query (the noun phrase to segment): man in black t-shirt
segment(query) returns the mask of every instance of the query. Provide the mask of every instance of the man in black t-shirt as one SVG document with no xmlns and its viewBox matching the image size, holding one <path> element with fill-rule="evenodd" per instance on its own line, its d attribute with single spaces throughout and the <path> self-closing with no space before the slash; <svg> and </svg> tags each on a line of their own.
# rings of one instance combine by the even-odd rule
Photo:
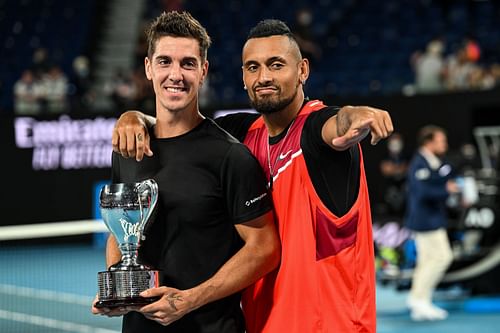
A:
<svg viewBox="0 0 500 333">
<path fill-rule="evenodd" d="M 169 12 L 161 15 L 152 24 L 148 32 L 148 55 L 145 60 L 146 76 L 152 81 L 156 96 L 156 124 L 150 141 L 157 154 L 140 162 L 113 153 L 112 182 L 134 182 L 149 178 L 155 179 L 159 186 L 158 210 L 153 221 L 145 232 L 146 240 L 142 242 L 139 255 L 142 262 L 161 271 L 160 287 L 147 290 L 140 295 L 146 297 L 160 296 L 160 300 L 145 306 L 113 309 L 92 309 L 93 313 L 111 316 L 124 315 L 122 332 L 205 332 L 240 333 L 246 331 L 240 304 L 240 291 L 276 267 L 279 261 L 279 242 L 273 219 L 271 198 L 267 191 L 264 174 L 257 161 L 247 148 L 209 119 L 205 119 L 198 110 L 198 91 L 207 75 L 208 67 L 206 55 L 210 40 L 204 28 L 188 13 Z M 108 266 L 116 263 L 122 258 L 115 239 L 111 236 L 107 243 L 106 260 Z"/>
</svg>

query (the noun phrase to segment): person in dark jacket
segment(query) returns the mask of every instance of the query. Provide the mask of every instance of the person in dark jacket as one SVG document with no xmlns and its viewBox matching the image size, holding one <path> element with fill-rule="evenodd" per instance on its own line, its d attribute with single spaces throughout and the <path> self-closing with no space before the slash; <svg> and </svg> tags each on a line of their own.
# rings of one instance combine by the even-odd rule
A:
<svg viewBox="0 0 500 333">
<path fill-rule="evenodd" d="M 407 302 L 409 308 L 411 312 L 411 318 L 416 321 L 429 320 L 444 320 L 448 314 L 445 310 L 432 304 L 432 295 L 434 290 L 452 261 L 452 253 L 446 229 L 447 225 L 447 218 L 446 201 L 450 193 L 459 192 L 459 188 L 452 178 L 452 169 L 450 165 L 442 161 L 442 157 L 446 153 L 448 148 L 446 131 L 442 128 L 432 125 L 427 125 L 420 130 L 417 138 L 419 147 L 410 164 L 408 174 L 408 199 L 405 223 L 408 228 L 413 231 L 417 252 L 417 262 L 413 277 L 411 290 Z"/>
</svg>

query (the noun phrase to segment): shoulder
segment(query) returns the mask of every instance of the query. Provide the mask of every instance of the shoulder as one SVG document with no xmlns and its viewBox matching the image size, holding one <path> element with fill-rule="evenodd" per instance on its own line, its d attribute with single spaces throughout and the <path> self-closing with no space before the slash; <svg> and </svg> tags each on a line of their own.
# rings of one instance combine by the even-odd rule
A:
<svg viewBox="0 0 500 333">
<path fill-rule="evenodd" d="M 219 140 L 223 142 L 227 142 L 229 144 L 234 143 L 238 143 L 239 141 L 227 131 L 224 129 L 215 121 L 213 119 L 207 118 L 205 121 L 204 128 L 205 126 L 205 132 L 207 135 L 215 140 Z"/>
<path fill-rule="evenodd" d="M 243 141 L 245 137 L 248 130 L 252 124 L 260 115 L 256 113 L 239 112 L 216 118 L 215 121 L 218 125 L 235 137 L 237 140 Z"/>
<path fill-rule="evenodd" d="M 416 152 L 413 156 L 411 160 L 411 163 L 414 165 L 425 164 L 426 162 L 425 158 L 418 152 Z"/>
<path fill-rule="evenodd" d="M 422 181 L 425 180 L 430 179 L 432 171 L 428 165 L 425 159 L 420 153 L 416 153 L 413 158 L 411 163 L 410 170 L 410 177 L 418 181 Z"/>
<path fill-rule="evenodd" d="M 251 153 L 247 147 L 227 131 L 220 127 L 215 121 L 211 119 L 207 119 L 206 129 L 207 135 L 207 141 L 211 141 L 210 149 L 214 151 L 218 150 L 226 156 L 226 158 L 234 159 L 241 159 L 245 157 L 252 159 L 253 157 Z"/>
</svg>

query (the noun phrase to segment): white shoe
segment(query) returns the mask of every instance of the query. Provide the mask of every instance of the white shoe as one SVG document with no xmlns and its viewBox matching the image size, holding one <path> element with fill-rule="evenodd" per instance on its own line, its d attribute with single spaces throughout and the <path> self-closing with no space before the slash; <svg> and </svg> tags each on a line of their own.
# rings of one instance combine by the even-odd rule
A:
<svg viewBox="0 0 500 333">
<path fill-rule="evenodd" d="M 415 321 L 432 321 L 443 320 L 448 317 L 448 312 L 445 310 L 438 307 L 427 301 L 417 300 L 410 298 L 407 300 L 407 304 L 411 312 L 411 319 Z"/>
</svg>

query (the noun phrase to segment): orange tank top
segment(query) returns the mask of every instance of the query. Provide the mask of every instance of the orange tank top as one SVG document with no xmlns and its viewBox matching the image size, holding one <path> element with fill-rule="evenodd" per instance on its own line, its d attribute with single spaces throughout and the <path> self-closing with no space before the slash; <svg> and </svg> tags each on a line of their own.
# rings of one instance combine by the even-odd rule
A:
<svg viewBox="0 0 500 333">
<path fill-rule="evenodd" d="M 285 138 L 277 144 L 268 147 L 268 133 L 261 116 L 252 124 L 244 140 L 269 176 L 268 149 L 274 177 L 272 194 L 275 208 L 277 224 L 282 246 L 282 257 L 280 266 L 244 291 L 242 302 L 248 333 L 266 332 L 270 333 L 355 332 L 376 332 L 374 256 L 370 207 L 362 156 L 360 151 L 360 186 L 358 196 L 353 206 L 344 216 L 336 216 L 321 202 L 310 179 L 300 144 L 302 129 L 309 114 L 326 107 L 318 100 L 307 102 L 289 129 Z"/>
</svg>

